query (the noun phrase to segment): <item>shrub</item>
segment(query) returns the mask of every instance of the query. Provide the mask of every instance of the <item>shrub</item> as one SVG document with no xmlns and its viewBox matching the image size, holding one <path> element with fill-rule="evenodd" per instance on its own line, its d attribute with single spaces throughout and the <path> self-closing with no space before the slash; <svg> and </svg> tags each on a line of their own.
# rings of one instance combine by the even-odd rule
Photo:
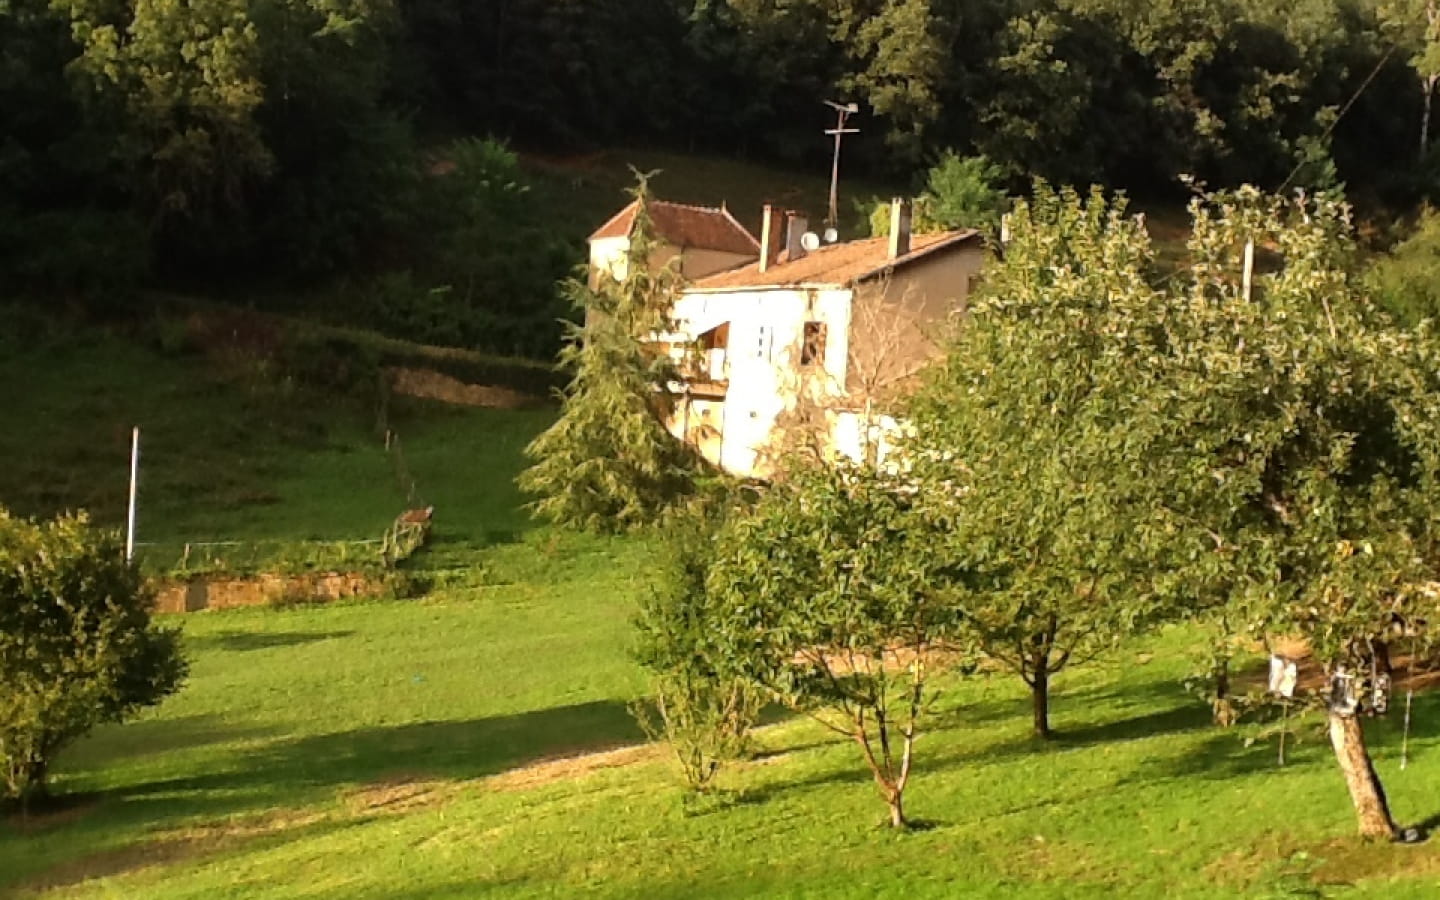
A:
<svg viewBox="0 0 1440 900">
<path fill-rule="evenodd" d="M 719 647 L 710 640 L 709 604 L 714 598 L 704 587 L 716 533 L 723 519 L 726 497 L 717 497 L 709 503 L 697 499 L 667 523 L 667 563 L 660 585 L 641 601 L 636 623 L 639 634 L 636 657 L 651 675 L 652 698 L 633 704 L 632 711 L 651 740 L 664 740 L 673 750 L 686 786 L 695 794 L 707 793 L 724 762 L 742 756 L 748 748 L 749 735 L 763 703 L 763 695 L 750 680 L 727 671 Z"/>
<path fill-rule="evenodd" d="M 179 688 L 187 671 L 177 631 L 153 626 L 150 615 L 151 597 L 137 568 L 125 561 L 118 535 L 93 528 L 85 516 L 63 516 L 46 523 L 14 518 L 0 508 L 0 751 L 1 799 L 18 801 L 22 806 L 45 794 L 47 772 L 58 751 L 102 723 L 122 721 L 144 707 L 152 706 Z"/>
<path fill-rule="evenodd" d="M 1435 320 L 1440 317 L 1440 214 L 1428 209 L 1423 212 L 1413 234 L 1387 254 L 1378 258 L 1366 275 L 1367 286 L 1378 302 L 1406 326 L 1413 326 L 1426 319 Z"/>
<path fill-rule="evenodd" d="M 27 215 L 11 210 L 0 210 L 0 283 L 17 286 L 39 295 L 87 298 L 98 303 L 118 304 L 148 273 L 150 262 L 149 238 L 143 222 L 135 215 L 94 209 L 49 211 Z"/>
<path fill-rule="evenodd" d="M 965 228 L 973 228 L 992 235 L 996 233 L 1008 203 L 1003 187 L 1003 173 L 984 156 L 960 157 L 954 150 L 946 150 L 927 174 L 925 189 L 915 200 L 912 228 L 917 234 Z M 888 235 L 890 224 L 890 202 L 876 198 L 871 203 L 869 217 L 871 232 L 874 236 Z"/>
</svg>

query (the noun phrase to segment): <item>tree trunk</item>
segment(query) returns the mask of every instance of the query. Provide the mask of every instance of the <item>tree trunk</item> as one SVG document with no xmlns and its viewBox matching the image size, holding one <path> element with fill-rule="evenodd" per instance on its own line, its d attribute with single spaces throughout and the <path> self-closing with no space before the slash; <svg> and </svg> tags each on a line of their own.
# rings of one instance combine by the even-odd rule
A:
<svg viewBox="0 0 1440 900">
<path fill-rule="evenodd" d="M 1342 716 L 1330 711 L 1328 719 L 1331 742 L 1357 814 L 1360 834 L 1365 837 L 1395 840 L 1398 831 L 1390 813 L 1384 790 L 1376 773 L 1366 746 L 1360 720 L 1353 716 Z"/>
<path fill-rule="evenodd" d="M 904 828 L 907 824 L 904 816 L 902 804 L 902 792 L 899 790 L 892 790 L 887 797 L 887 803 L 889 807 L 890 815 L 890 823 L 892 828 Z"/>
<path fill-rule="evenodd" d="M 1031 684 L 1032 689 L 1033 725 L 1035 737 L 1044 740 L 1050 739 L 1051 735 L 1048 716 L 1048 688 L 1049 676 L 1048 657 L 1038 659 Z"/>
<path fill-rule="evenodd" d="M 1421 160 L 1426 155 L 1428 148 L 1428 134 L 1430 126 L 1432 99 L 1432 94 L 1427 85 L 1424 93 L 1422 119 L 1419 146 Z"/>
<path fill-rule="evenodd" d="M 1230 695 L 1229 659 L 1221 659 L 1215 664 L 1214 673 L 1215 696 L 1212 705 L 1212 715 L 1214 724 L 1227 728 L 1233 725 L 1235 721 L 1235 710 Z"/>
</svg>

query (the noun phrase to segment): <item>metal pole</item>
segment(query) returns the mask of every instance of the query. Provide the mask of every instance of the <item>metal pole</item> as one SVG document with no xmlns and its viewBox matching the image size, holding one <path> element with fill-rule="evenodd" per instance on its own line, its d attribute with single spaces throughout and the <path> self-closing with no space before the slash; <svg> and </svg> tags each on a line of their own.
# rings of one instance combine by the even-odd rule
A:
<svg viewBox="0 0 1440 900">
<path fill-rule="evenodd" d="M 1251 301 L 1255 250 L 1254 239 L 1247 240 L 1244 250 L 1243 277 L 1242 283 L 1243 297 L 1246 302 Z"/>
<path fill-rule="evenodd" d="M 1406 769 L 1408 764 L 1408 740 L 1411 724 L 1411 717 L 1413 697 L 1413 688 L 1407 691 L 1406 707 L 1404 721 L 1404 728 L 1402 740 L 1402 757 L 1400 767 L 1402 771 Z"/>
<path fill-rule="evenodd" d="M 126 553 L 126 562 L 132 562 L 133 558 L 136 523 L 137 493 L 140 435 L 140 430 L 137 425 L 132 431 L 132 440 L 127 518 Z"/>
<path fill-rule="evenodd" d="M 1282 767 L 1285 765 L 1285 744 L 1288 727 L 1288 699 L 1282 702 L 1282 727 L 1279 740 L 1278 765 Z"/>
<path fill-rule="evenodd" d="M 827 224 L 831 227 L 837 227 L 838 219 L 838 168 L 843 134 L 858 133 L 858 129 L 846 129 L 845 125 L 847 117 L 858 112 L 858 106 L 853 103 L 843 105 L 830 101 L 824 102 L 837 111 L 837 124 L 834 130 L 827 130 L 826 133 L 834 135 L 834 145 L 829 200 L 829 213 Z"/>
</svg>

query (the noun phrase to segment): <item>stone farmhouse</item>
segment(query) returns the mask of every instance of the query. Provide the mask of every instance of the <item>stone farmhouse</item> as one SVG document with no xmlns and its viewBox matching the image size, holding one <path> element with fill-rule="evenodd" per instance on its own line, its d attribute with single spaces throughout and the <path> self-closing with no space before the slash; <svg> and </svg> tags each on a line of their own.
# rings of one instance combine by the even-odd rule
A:
<svg viewBox="0 0 1440 900">
<path fill-rule="evenodd" d="M 774 465 L 783 437 L 802 430 L 817 452 L 861 458 L 872 448 L 883 454 L 886 436 L 897 424 L 881 412 L 885 397 L 901 387 L 935 356 L 934 330 L 963 308 L 984 260 L 983 239 L 973 229 L 912 236 L 908 202 L 893 202 L 889 236 L 825 244 L 810 230 L 804 217 L 766 206 L 754 255 L 705 274 L 690 274 L 724 260 L 723 251 L 690 243 L 692 269 L 671 313 L 673 332 L 654 336 L 679 365 L 683 381 L 669 386 L 674 399 L 667 424 L 673 435 L 694 445 L 707 459 L 735 475 L 764 478 Z M 682 251 L 657 262 L 679 257 L 684 267 L 686 246 L 662 230 L 662 213 L 653 214 L 661 241 Z M 598 252 L 592 238 L 593 271 L 613 271 L 613 256 Z M 619 215 L 596 234 L 611 241 Z"/>
</svg>

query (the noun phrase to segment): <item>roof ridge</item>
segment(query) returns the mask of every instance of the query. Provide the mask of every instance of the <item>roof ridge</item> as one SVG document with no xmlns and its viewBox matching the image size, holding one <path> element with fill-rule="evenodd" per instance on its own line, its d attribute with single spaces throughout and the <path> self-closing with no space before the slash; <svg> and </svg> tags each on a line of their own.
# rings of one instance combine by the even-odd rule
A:
<svg viewBox="0 0 1440 900">
<path fill-rule="evenodd" d="M 662 205 L 713 213 L 725 213 L 727 211 L 723 205 L 718 207 L 710 206 L 705 206 L 655 198 L 649 201 L 652 204 Z"/>
<path fill-rule="evenodd" d="M 865 280 L 890 269 L 906 265 L 932 253 L 977 238 L 980 233 L 973 229 L 954 229 L 915 236 L 920 245 L 891 260 L 886 252 L 881 259 L 871 259 L 878 249 L 883 250 L 888 243 L 888 236 L 871 237 L 825 245 L 795 259 L 784 259 L 761 273 L 757 261 L 698 279 L 692 289 L 721 291 L 826 284 L 839 286 Z"/>
</svg>

